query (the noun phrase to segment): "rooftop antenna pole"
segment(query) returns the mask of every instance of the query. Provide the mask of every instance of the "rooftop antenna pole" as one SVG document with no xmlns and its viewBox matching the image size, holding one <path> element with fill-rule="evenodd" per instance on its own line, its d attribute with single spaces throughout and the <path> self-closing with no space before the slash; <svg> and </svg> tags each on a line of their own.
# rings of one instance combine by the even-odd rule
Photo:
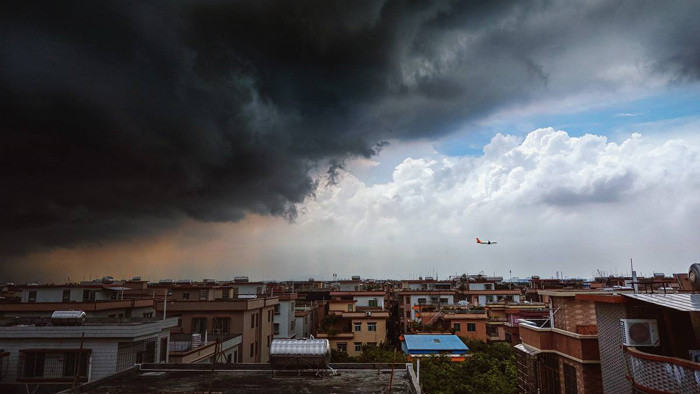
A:
<svg viewBox="0 0 700 394">
<path fill-rule="evenodd" d="M 633 267 L 633 261 L 631 257 L 630 260 L 630 265 L 631 269 L 633 286 L 634 292 L 636 294 L 638 293 L 638 289 L 637 276 L 636 272 Z"/>
</svg>

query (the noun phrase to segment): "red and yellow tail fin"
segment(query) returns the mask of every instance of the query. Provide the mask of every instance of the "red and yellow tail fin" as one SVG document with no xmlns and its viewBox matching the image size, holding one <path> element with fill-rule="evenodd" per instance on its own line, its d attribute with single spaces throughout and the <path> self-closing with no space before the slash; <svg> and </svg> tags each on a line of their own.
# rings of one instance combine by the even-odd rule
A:
<svg viewBox="0 0 700 394">
<path fill-rule="evenodd" d="M 477 243 L 481 243 L 481 242 L 478 237 L 476 239 Z"/>
</svg>

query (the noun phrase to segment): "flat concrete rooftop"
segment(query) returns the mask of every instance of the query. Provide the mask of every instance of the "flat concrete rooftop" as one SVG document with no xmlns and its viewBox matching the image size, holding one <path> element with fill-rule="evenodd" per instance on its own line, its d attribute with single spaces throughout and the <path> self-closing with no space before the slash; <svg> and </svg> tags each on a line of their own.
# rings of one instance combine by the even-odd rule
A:
<svg viewBox="0 0 700 394">
<path fill-rule="evenodd" d="M 336 364 L 335 375 L 329 371 L 317 375 L 315 370 L 273 370 L 269 364 L 225 364 L 211 373 L 211 365 L 173 364 L 148 364 L 96 381 L 69 392 L 94 393 L 162 393 L 205 392 L 222 393 L 269 393 L 278 392 L 301 393 L 386 393 L 392 373 L 390 364 Z M 392 385 L 392 393 L 416 393 L 414 375 L 407 368 L 407 364 L 396 364 Z"/>
</svg>

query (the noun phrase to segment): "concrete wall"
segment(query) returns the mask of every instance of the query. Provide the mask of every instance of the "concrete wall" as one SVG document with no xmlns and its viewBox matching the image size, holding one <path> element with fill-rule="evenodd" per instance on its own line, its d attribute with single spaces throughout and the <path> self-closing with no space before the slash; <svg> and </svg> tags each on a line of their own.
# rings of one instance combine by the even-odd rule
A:
<svg viewBox="0 0 700 394">
<path fill-rule="evenodd" d="M 274 323 L 279 324 L 279 333 L 274 337 L 279 338 L 290 338 L 295 335 L 293 328 L 296 325 L 292 323 L 295 321 L 294 310 L 295 300 L 279 300 L 279 313 L 274 315 Z"/>
</svg>

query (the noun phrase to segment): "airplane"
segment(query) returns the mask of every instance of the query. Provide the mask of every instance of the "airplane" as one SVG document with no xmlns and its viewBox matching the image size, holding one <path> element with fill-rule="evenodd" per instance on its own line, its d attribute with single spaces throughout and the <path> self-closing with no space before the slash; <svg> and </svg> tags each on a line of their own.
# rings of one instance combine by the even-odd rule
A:
<svg viewBox="0 0 700 394">
<path fill-rule="evenodd" d="M 476 240 L 477 244 L 489 245 L 496 244 L 498 243 L 496 241 L 492 242 L 493 241 L 486 241 L 488 242 L 481 241 L 477 236 Z"/>
</svg>

